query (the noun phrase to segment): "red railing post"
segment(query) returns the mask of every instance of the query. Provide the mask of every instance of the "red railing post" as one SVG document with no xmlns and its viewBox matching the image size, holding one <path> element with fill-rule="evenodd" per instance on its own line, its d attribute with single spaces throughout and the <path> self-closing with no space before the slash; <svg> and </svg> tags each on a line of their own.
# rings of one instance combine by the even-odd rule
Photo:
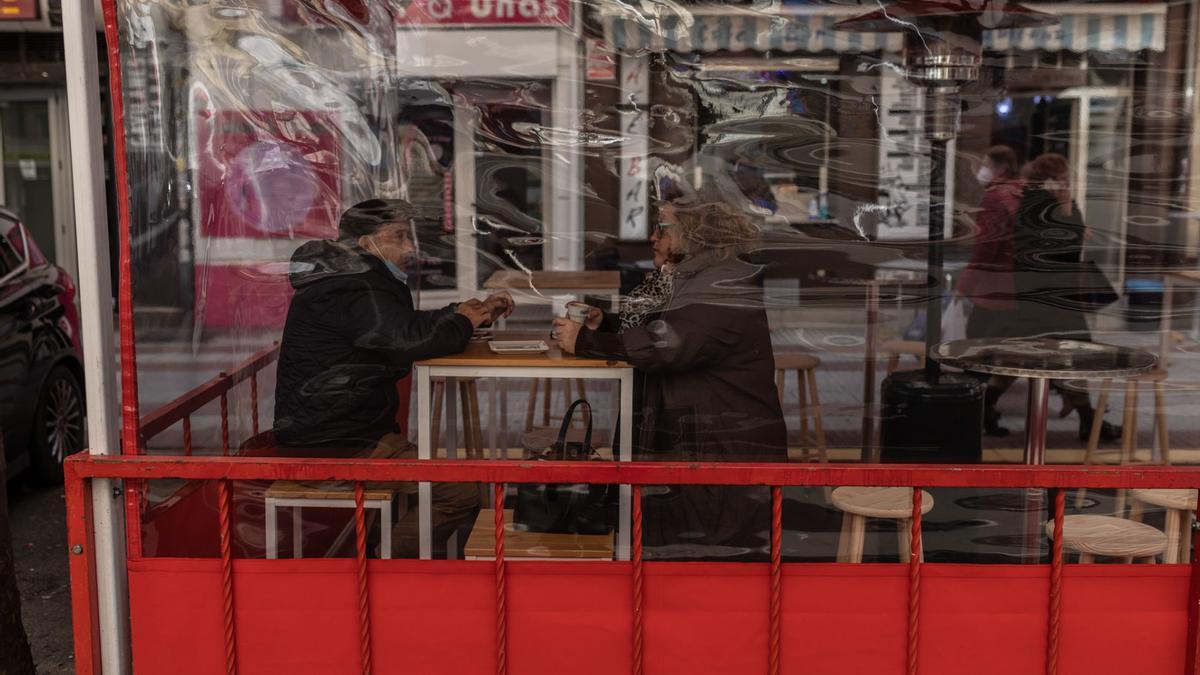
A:
<svg viewBox="0 0 1200 675">
<path fill-rule="evenodd" d="M 632 675 L 642 675 L 644 667 L 644 595 L 643 564 L 643 521 L 641 491 L 641 485 L 633 485 L 631 490 L 632 514 L 632 523 L 631 534 L 632 546 L 631 561 L 632 583 L 633 637 L 632 652 Z"/>
<path fill-rule="evenodd" d="M 496 675 L 507 675 L 507 614 L 506 591 L 504 503 L 506 484 L 497 482 L 494 488 L 495 559 L 494 564 L 496 595 Z"/>
<path fill-rule="evenodd" d="M 185 456 L 192 456 L 192 433 L 190 416 L 186 416 L 182 421 L 183 434 L 184 452 Z"/>
<path fill-rule="evenodd" d="M 223 392 L 220 396 L 221 437 L 222 449 L 222 456 L 230 456 L 229 431 L 228 408 L 228 397 L 227 393 Z"/>
<path fill-rule="evenodd" d="M 360 638 L 360 666 L 363 675 L 370 675 L 372 668 L 371 630 L 367 570 L 367 544 L 364 501 L 364 490 L 362 481 L 356 481 L 354 491 L 355 506 L 354 517 L 355 521 L 356 561 Z"/>
<path fill-rule="evenodd" d="M 1190 581 L 1189 586 L 1187 614 L 1187 642 L 1185 658 L 1185 675 L 1197 675 L 1200 662 L 1200 508 L 1197 508 L 1193 522 L 1193 539 Z"/>
<path fill-rule="evenodd" d="M 222 566 L 222 579 L 225 657 L 227 675 L 236 675 L 238 668 L 237 656 L 232 549 L 232 510 L 229 480 L 221 479 L 218 483 L 220 553 Z"/>
<path fill-rule="evenodd" d="M 912 513 L 910 525 L 910 543 L 908 613 L 907 675 L 916 675 L 919 671 L 919 639 L 920 587 L 923 544 L 922 543 L 922 488 L 914 485 L 912 489 Z"/>
<path fill-rule="evenodd" d="M 259 410 L 258 389 L 257 372 L 253 372 L 250 376 L 251 402 L 252 412 L 252 434 L 256 436 L 259 434 Z"/>
<path fill-rule="evenodd" d="M 778 486 L 771 486 L 772 514 L 770 532 L 770 591 L 769 604 L 768 671 L 769 675 L 779 675 L 781 656 L 781 622 L 782 588 L 781 552 L 782 534 L 782 488 Z"/>
<path fill-rule="evenodd" d="M 100 668 L 99 614 L 97 605 L 95 549 L 93 543 L 92 489 L 90 479 L 82 477 L 76 469 L 77 461 L 69 457 L 64 467 L 67 535 L 68 541 L 75 670 L 78 675 L 93 675 Z"/>
<path fill-rule="evenodd" d="M 1060 488 L 1055 491 L 1053 530 L 1051 548 L 1052 554 L 1050 588 L 1048 633 L 1046 671 L 1047 675 L 1057 675 L 1058 657 L 1058 643 L 1060 634 L 1063 563 L 1063 550 L 1062 541 L 1066 490 Z"/>
</svg>

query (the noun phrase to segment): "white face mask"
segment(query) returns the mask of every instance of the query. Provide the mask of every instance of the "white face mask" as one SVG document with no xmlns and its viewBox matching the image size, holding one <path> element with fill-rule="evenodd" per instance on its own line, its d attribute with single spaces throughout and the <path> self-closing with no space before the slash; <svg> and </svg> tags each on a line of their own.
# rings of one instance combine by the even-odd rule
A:
<svg viewBox="0 0 1200 675">
<path fill-rule="evenodd" d="M 985 186 L 989 184 L 995 177 L 994 173 L 990 166 L 983 164 L 977 172 L 976 177 L 979 183 Z"/>
</svg>

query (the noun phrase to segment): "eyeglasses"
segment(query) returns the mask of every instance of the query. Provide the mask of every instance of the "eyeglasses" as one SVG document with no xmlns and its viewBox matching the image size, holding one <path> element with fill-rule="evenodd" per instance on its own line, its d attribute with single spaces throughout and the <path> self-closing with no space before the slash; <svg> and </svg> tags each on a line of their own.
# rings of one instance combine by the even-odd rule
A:
<svg viewBox="0 0 1200 675">
<path fill-rule="evenodd" d="M 654 225 L 653 228 L 652 233 L 656 235 L 661 236 L 664 232 L 666 230 L 671 227 L 671 223 L 659 222 Z"/>
</svg>

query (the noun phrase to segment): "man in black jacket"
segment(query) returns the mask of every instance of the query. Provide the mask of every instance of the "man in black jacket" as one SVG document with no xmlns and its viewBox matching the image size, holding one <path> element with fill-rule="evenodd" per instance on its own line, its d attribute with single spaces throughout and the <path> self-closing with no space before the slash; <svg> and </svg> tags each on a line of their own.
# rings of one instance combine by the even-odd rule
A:
<svg viewBox="0 0 1200 675">
<path fill-rule="evenodd" d="M 327 457 L 416 457 L 415 446 L 398 433 L 396 382 L 408 374 L 414 361 L 462 352 L 475 327 L 511 313 L 514 302 L 506 292 L 482 300 L 469 300 L 437 310 L 416 310 L 402 270 L 416 251 L 412 223 L 416 215 L 412 206 L 399 200 L 370 200 L 351 207 L 340 219 L 338 241 L 308 241 L 292 255 L 289 278 L 294 290 L 282 338 L 275 397 L 274 437 L 286 454 Z M 438 485 L 434 492 L 434 530 L 450 530 L 465 520 L 472 521 L 478 508 L 477 486 Z M 415 512 L 411 523 L 397 524 L 397 543 L 402 552 L 415 540 Z"/>
</svg>

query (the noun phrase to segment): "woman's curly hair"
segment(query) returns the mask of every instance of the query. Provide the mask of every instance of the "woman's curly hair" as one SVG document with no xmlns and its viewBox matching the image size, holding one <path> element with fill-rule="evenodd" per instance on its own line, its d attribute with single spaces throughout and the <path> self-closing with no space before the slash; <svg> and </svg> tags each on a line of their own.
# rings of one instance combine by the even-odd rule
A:
<svg viewBox="0 0 1200 675">
<path fill-rule="evenodd" d="M 678 205 L 673 209 L 677 226 L 672 244 L 673 251 L 688 257 L 705 249 L 713 251 L 721 258 L 727 258 L 742 253 L 755 242 L 760 233 L 759 228 L 744 214 L 722 202 L 708 202 L 692 206 Z"/>
</svg>

